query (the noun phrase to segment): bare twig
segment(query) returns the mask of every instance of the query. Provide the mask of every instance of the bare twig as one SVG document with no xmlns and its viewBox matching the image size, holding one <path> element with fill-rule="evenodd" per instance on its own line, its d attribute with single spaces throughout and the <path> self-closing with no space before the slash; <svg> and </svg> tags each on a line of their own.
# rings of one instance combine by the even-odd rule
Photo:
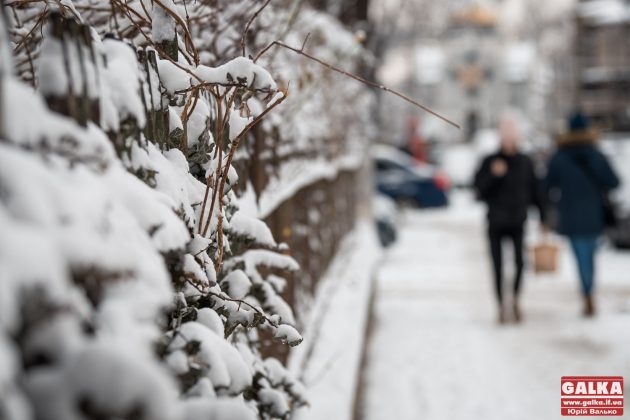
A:
<svg viewBox="0 0 630 420">
<path fill-rule="evenodd" d="M 223 96 L 219 95 L 219 90 L 216 88 L 217 102 L 217 113 L 215 131 L 215 153 L 214 158 L 217 163 L 217 167 L 215 171 L 214 177 L 208 177 L 206 181 L 206 189 L 209 189 L 212 181 L 213 187 L 213 192 L 208 216 L 204 227 L 201 233 L 204 237 L 206 235 L 212 219 L 217 198 L 219 182 L 219 178 L 221 173 L 221 167 L 223 148 L 222 144 L 224 123 L 223 125 L 224 117 L 222 106 Z M 201 218 L 199 222 L 203 224 L 203 219 Z M 226 109 L 226 113 L 230 110 Z"/>
<path fill-rule="evenodd" d="M 272 110 L 283 102 L 288 96 L 287 94 L 283 92 L 281 97 L 278 98 L 247 125 L 235 138 L 232 142 L 229 154 L 224 169 L 223 176 L 221 180 L 221 184 L 219 190 L 219 196 L 222 197 L 228 176 L 229 169 L 236 151 L 242 138 L 253 128 Z"/>
<path fill-rule="evenodd" d="M 214 177 L 210 175 L 206 179 L 206 186 L 201 213 L 199 220 L 199 226 L 198 230 L 201 235 L 205 236 L 211 220 L 215 202 L 216 200 L 216 187 L 218 184 L 216 180 L 220 174 L 218 168 Z M 214 95 L 217 106 L 217 114 L 214 134 L 216 147 L 215 158 L 216 160 L 216 154 L 219 149 L 220 124 L 222 109 L 221 103 L 223 98 L 215 86 L 208 90 Z M 205 226 L 204 225 L 204 215 L 209 191 L 213 183 L 215 184 L 213 190 L 209 212 Z"/>
<path fill-rule="evenodd" d="M 183 131 L 182 142 L 179 146 L 181 151 L 186 155 L 188 151 L 188 143 L 187 136 L 188 132 L 187 128 L 189 119 L 196 107 L 199 96 L 199 89 L 195 89 L 191 95 L 188 98 L 183 109 L 180 117 L 182 122 Z"/>
<path fill-rule="evenodd" d="M 250 92 L 261 93 L 268 93 L 271 91 L 268 87 L 264 88 L 254 88 L 245 84 L 241 83 L 233 82 L 228 83 L 212 82 L 213 83 L 206 82 L 202 82 L 180 90 L 174 91 L 175 94 L 183 94 L 194 90 L 200 88 L 207 88 L 215 86 L 220 86 L 226 88 L 240 88 L 249 90 Z"/>
<path fill-rule="evenodd" d="M 217 252 L 218 254 L 216 258 L 215 267 L 215 271 L 219 272 L 223 261 L 224 249 L 223 250 L 224 245 L 223 240 L 223 226 L 222 201 L 220 198 L 219 203 L 217 229 Z"/>
<path fill-rule="evenodd" d="M 226 301 L 237 303 L 240 305 L 244 305 L 250 308 L 257 313 L 270 325 L 274 327 L 278 327 L 277 323 L 274 322 L 266 316 L 266 314 L 258 308 L 247 302 L 243 300 L 238 299 L 234 299 L 227 296 L 210 291 L 208 291 L 207 294 Z"/>
<path fill-rule="evenodd" d="M 211 222 L 218 193 L 220 176 L 221 176 L 223 155 L 223 143 L 224 131 L 229 119 L 231 107 L 234 102 L 237 93 L 235 88 L 232 93 L 226 105 L 226 111 L 221 117 L 221 103 L 218 103 L 217 109 L 218 113 L 217 118 L 217 124 L 215 144 L 216 144 L 214 159 L 217 163 L 216 173 L 213 179 L 213 194 L 210 208 L 205 227 L 202 234 L 205 236 Z M 222 231 L 218 229 L 219 240 L 222 241 Z M 222 207 L 222 203 L 219 199 L 219 216 Z M 209 186 L 210 178 L 207 178 L 207 189 Z M 200 223 L 203 223 L 203 216 L 200 220 Z M 217 263 L 217 267 L 221 266 Z"/>
<path fill-rule="evenodd" d="M 246 56 L 245 45 L 246 37 L 248 33 L 250 27 L 253 22 L 258 16 L 265 8 L 270 2 L 270 0 L 266 0 L 263 4 L 252 16 L 247 23 L 241 37 L 240 44 L 242 51 L 242 56 Z"/>
<path fill-rule="evenodd" d="M 328 69 L 353 79 L 370 87 L 390 93 L 411 104 L 429 113 L 455 127 L 461 129 L 460 125 L 451 120 L 428 107 L 409 97 L 399 92 L 380 84 L 366 79 L 357 75 L 348 72 L 309 54 L 300 49 L 292 47 L 278 40 L 271 43 L 258 53 L 253 62 L 255 62 L 270 49 L 275 46 L 281 47 L 305 57 L 325 67 Z"/>
<path fill-rule="evenodd" d="M 311 34 L 309 31 L 306 36 L 303 42 L 302 46 L 300 50 L 303 52 L 306 46 L 308 41 Z"/>
<path fill-rule="evenodd" d="M 22 39 L 14 49 L 14 54 L 18 52 L 22 46 L 25 46 L 29 38 L 34 34 L 38 27 L 43 26 L 44 19 L 48 16 L 48 7 L 46 7 L 43 12 L 39 15 L 38 19 L 33 27 L 29 31 Z"/>
</svg>

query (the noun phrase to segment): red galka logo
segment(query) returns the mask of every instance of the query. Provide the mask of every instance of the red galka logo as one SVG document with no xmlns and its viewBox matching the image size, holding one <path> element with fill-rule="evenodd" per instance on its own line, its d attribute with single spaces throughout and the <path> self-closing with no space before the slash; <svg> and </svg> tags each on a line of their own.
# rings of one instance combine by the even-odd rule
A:
<svg viewBox="0 0 630 420">
<path fill-rule="evenodd" d="M 566 416 L 623 416 L 624 394 L 624 384 L 623 377 L 619 376 L 583 376 L 577 377 L 565 376 L 561 378 L 561 415 Z"/>
</svg>

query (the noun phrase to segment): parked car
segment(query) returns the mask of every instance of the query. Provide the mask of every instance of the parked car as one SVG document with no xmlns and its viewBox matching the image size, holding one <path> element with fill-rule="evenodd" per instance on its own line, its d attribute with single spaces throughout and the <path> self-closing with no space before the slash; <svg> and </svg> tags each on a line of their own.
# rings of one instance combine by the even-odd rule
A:
<svg viewBox="0 0 630 420">
<path fill-rule="evenodd" d="M 375 145 L 370 149 L 375 169 L 376 187 L 379 193 L 386 195 L 399 203 L 407 204 L 419 207 L 439 207 L 448 205 L 448 191 L 451 183 L 445 173 L 435 166 L 427 164 L 414 164 L 412 158 L 407 154 L 391 146 Z"/>
<path fill-rule="evenodd" d="M 608 230 L 607 234 L 611 241 L 614 246 L 618 249 L 626 250 L 630 250 L 630 213 L 622 213 L 618 215 L 617 224 L 614 228 Z"/>
<path fill-rule="evenodd" d="M 608 230 L 607 234 L 612 243 L 617 249 L 630 250 L 630 167 L 627 163 L 630 158 L 630 139 L 626 136 L 616 136 L 610 133 L 600 141 L 604 152 L 611 161 L 614 168 L 621 180 L 621 186 L 613 191 L 611 198 L 616 207 L 618 221 L 617 226 Z"/>
<path fill-rule="evenodd" d="M 388 247 L 397 240 L 397 210 L 396 203 L 389 197 L 379 193 L 375 193 L 372 202 L 372 208 L 380 242 L 383 247 Z"/>
</svg>

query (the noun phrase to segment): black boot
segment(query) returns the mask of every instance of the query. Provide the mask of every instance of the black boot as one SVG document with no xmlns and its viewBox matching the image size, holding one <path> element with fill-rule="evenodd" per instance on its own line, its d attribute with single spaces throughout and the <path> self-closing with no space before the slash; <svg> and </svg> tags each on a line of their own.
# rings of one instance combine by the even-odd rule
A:
<svg viewBox="0 0 630 420">
<path fill-rule="evenodd" d="M 595 308 L 593 299 L 592 295 L 586 295 L 584 298 L 584 316 L 587 317 L 593 317 L 595 314 Z"/>
</svg>

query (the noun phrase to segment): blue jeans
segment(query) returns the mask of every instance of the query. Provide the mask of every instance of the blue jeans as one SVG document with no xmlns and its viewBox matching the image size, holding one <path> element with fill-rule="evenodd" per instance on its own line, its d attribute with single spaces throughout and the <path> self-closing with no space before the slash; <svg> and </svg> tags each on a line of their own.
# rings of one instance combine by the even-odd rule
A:
<svg viewBox="0 0 630 420">
<path fill-rule="evenodd" d="M 591 295 L 594 285 L 595 259 L 595 254 L 597 246 L 597 241 L 598 237 L 595 235 L 588 235 L 584 236 L 569 236 L 577 264 L 582 287 L 582 291 L 585 296 Z"/>
</svg>

